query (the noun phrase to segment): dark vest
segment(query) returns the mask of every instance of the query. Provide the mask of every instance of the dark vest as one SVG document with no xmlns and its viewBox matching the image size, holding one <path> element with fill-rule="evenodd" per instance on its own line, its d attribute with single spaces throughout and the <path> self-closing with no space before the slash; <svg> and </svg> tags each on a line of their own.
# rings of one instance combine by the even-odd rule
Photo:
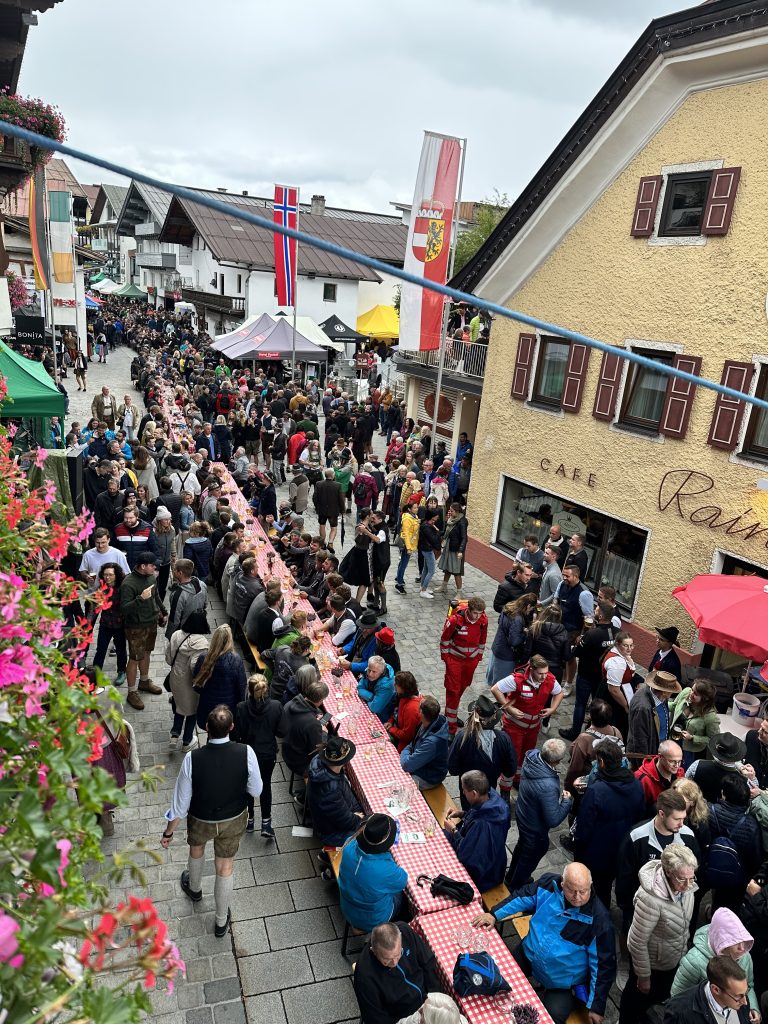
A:
<svg viewBox="0 0 768 1024">
<path fill-rule="evenodd" d="M 188 813 L 197 819 L 208 822 L 223 821 L 237 817 L 247 807 L 247 786 L 248 778 L 247 745 L 229 741 L 222 744 L 208 744 L 192 752 L 191 758 L 192 778 L 192 797 Z"/>
<path fill-rule="evenodd" d="M 723 777 L 736 769 L 727 769 L 714 761 L 700 761 L 697 767 L 694 780 L 701 789 L 705 800 L 711 803 L 716 803 L 721 797 L 721 785 Z"/>
</svg>

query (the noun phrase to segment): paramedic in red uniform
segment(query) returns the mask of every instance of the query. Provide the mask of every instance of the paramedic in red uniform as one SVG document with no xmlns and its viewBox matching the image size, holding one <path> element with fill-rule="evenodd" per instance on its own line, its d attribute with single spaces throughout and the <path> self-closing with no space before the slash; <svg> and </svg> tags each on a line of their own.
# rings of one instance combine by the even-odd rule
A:
<svg viewBox="0 0 768 1024">
<path fill-rule="evenodd" d="M 518 767 L 522 766 L 526 752 L 535 747 L 542 721 L 554 714 L 563 698 L 563 694 L 559 682 L 549 670 L 548 662 L 540 655 L 532 655 L 530 662 L 496 683 L 492 688 L 492 693 L 502 706 L 504 731 L 509 735 L 516 752 Z M 551 707 L 545 707 L 551 694 L 553 698 Z M 513 784 L 517 786 L 519 775 L 519 769 Z"/>
<path fill-rule="evenodd" d="M 482 658 L 487 638 L 488 620 L 485 610 L 485 603 L 480 597 L 471 597 L 465 607 L 459 607 L 449 615 L 442 632 L 440 644 L 440 653 L 445 665 L 446 717 L 450 734 L 455 734 L 457 730 L 457 715 L 462 695 L 471 684 L 474 673 Z"/>
</svg>

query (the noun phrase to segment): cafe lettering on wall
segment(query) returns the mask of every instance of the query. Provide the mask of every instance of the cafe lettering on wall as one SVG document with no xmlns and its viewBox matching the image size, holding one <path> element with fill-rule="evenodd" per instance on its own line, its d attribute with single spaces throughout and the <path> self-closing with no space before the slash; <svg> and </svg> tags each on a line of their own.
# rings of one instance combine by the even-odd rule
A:
<svg viewBox="0 0 768 1024">
<path fill-rule="evenodd" d="M 597 481 L 596 473 L 587 473 L 579 467 L 568 468 L 562 463 L 557 464 L 548 458 L 542 458 L 540 461 L 540 468 L 545 472 L 553 472 L 555 476 L 559 476 L 574 482 L 582 482 L 588 487 L 595 488 Z"/>
<path fill-rule="evenodd" d="M 688 469 L 676 469 L 663 474 L 658 493 L 658 508 L 662 513 L 669 510 L 694 524 L 703 525 L 712 530 L 722 530 L 726 535 L 741 536 L 746 540 L 751 540 L 759 537 L 764 547 L 768 548 L 768 525 L 755 521 L 756 515 L 751 507 L 732 517 L 725 514 L 718 504 L 701 504 L 701 496 L 712 490 L 715 483 L 714 479 L 706 474 Z"/>
</svg>

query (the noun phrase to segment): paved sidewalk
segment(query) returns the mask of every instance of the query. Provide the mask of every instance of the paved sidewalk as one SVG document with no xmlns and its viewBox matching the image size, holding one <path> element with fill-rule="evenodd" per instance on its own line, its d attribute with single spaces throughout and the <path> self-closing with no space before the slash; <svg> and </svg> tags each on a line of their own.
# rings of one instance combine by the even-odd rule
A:
<svg viewBox="0 0 768 1024">
<path fill-rule="evenodd" d="M 147 794 L 129 781 L 130 805 L 115 814 L 115 836 L 102 843 L 107 855 L 143 838 L 161 856 L 158 864 L 143 852 L 136 857 L 145 874 L 147 894 L 154 900 L 187 964 L 187 977 L 171 994 L 159 989 L 151 995 L 154 1021 L 158 1024 L 333 1024 L 360 1020 L 351 982 L 351 965 L 340 954 L 343 927 L 335 885 L 322 881 L 316 856 L 317 840 L 292 837 L 291 831 L 300 816 L 288 792 L 287 774 L 277 765 L 273 782 L 275 843 L 268 842 L 256 834 L 244 836 L 236 861 L 232 932 L 222 939 L 214 938 L 213 867 L 210 851 L 203 884 L 204 899 L 194 906 L 181 892 L 178 879 L 188 857 L 184 828 L 179 829 L 168 853 L 162 852 L 159 842 L 182 754 L 167 751 L 171 715 L 165 694 L 145 697 L 146 710 L 138 712 L 125 705 L 125 712 L 136 731 L 142 766 L 156 768 L 161 778 L 156 792 Z M 423 691 L 444 699 L 438 644 L 447 602 L 439 596 L 432 602 L 418 598 L 414 562 L 406 574 L 408 596 L 396 595 L 390 584 L 388 624 L 394 629 L 403 666 L 414 672 Z M 141 399 L 130 385 L 131 349 L 121 347 L 105 365 L 91 364 L 86 395 L 76 392 L 73 378 L 64 383 L 72 389 L 69 421 L 88 422 L 91 399 L 106 382 L 119 400 L 129 392 L 141 409 Z M 497 622 L 491 606 L 497 582 L 469 566 L 463 593 L 483 596 L 490 611 L 489 647 Z M 561 870 L 568 859 L 552 834 L 553 843 L 539 870 Z M 160 643 L 151 660 L 151 677 L 159 684 L 168 671 Z M 463 713 L 469 701 L 484 691 L 485 661 L 461 704 Z M 217 626 L 226 620 L 222 604 L 213 593 L 209 621 Z M 572 701 L 566 701 L 549 735 L 571 720 Z M 129 883 L 112 891 L 115 901 L 140 888 Z M 457 780 L 449 777 L 445 784 L 458 799 Z M 316 528 L 311 506 L 305 517 L 308 530 Z M 514 823 L 507 842 L 511 852 L 517 838 Z M 104 668 L 114 676 L 115 661 L 108 659 Z"/>
</svg>

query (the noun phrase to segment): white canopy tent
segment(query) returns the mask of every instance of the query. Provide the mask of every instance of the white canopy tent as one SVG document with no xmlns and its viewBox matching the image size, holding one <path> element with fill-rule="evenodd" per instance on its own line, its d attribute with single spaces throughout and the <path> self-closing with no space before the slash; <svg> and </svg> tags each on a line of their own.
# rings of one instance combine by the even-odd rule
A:
<svg viewBox="0 0 768 1024">
<path fill-rule="evenodd" d="M 301 333 L 304 337 L 321 347 L 331 349 L 340 352 L 344 352 L 344 344 L 341 342 L 335 342 L 330 338 L 311 317 L 305 316 L 296 316 L 296 326 L 297 332 Z M 293 320 L 291 315 L 285 314 L 279 314 L 272 319 L 286 319 L 292 326 Z"/>
<path fill-rule="evenodd" d="M 122 286 L 110 279 L 106 278 L 93 286 L 92 290 L 100 293 L 101 294 L 110 294 Z"/>
</svg>

